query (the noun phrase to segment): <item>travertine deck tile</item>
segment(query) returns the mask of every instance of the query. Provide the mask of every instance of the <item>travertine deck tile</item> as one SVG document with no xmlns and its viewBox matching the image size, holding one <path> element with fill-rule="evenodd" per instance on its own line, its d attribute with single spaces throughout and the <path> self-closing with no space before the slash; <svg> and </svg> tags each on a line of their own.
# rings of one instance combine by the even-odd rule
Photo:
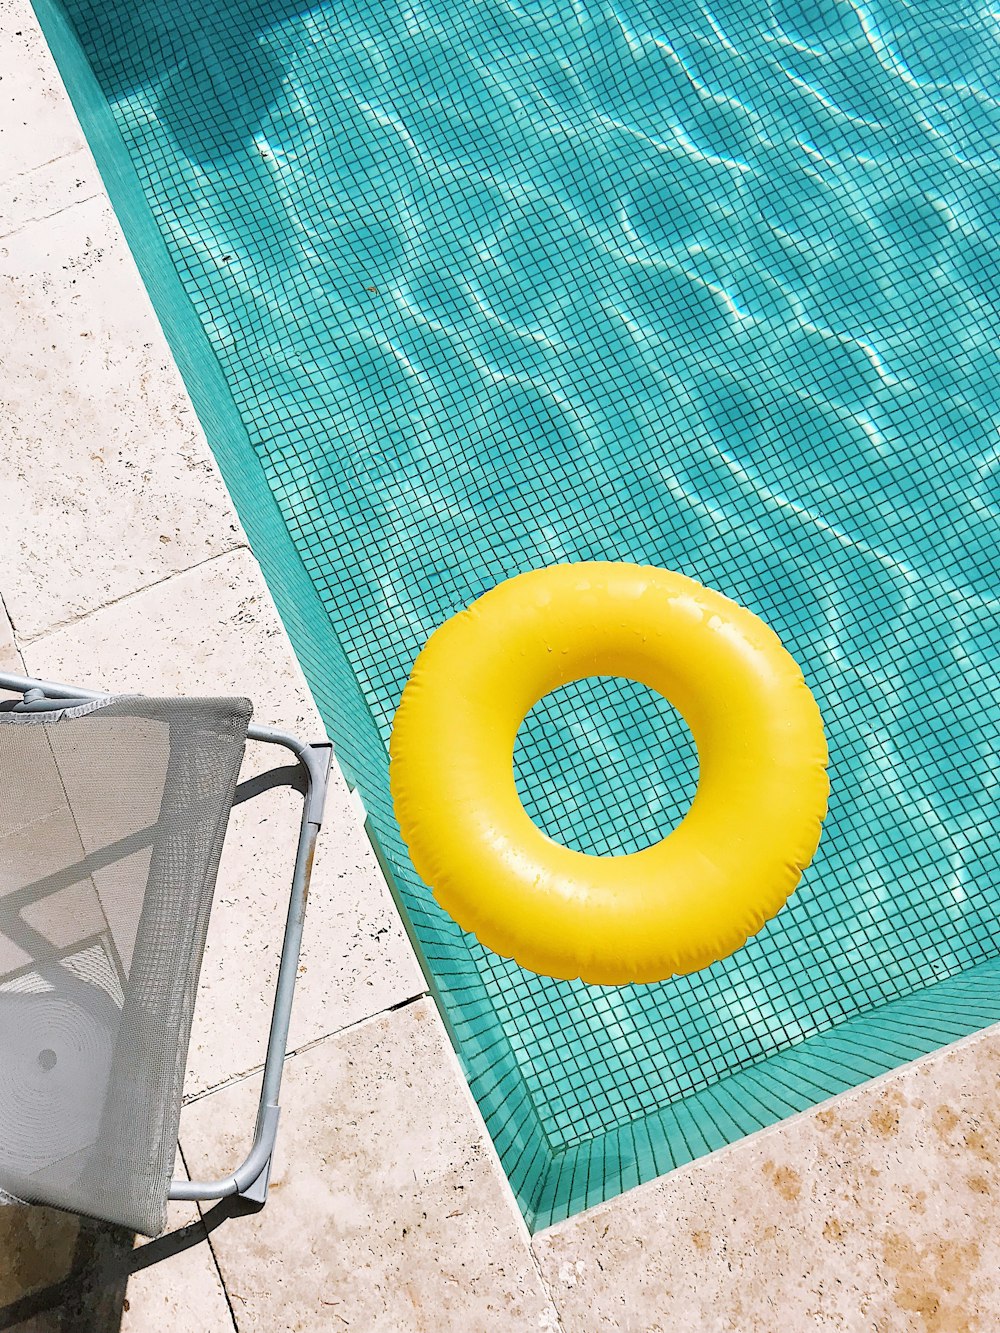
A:
<svg viewBox="0 0 1000 1333">
<path fill-rule="evenodd" d="M 0 601 L 0 671 L 22 676 L 24 672 L 24 666 L 15 641 L 13 630 L 2 603 Z"/>
<path fill-rule="evenodd" d="M 10 1327 L 10 1307 L 20 1305 L 54 1287 L 67 1278 L 73 1267 L 80 1221 L 77 1217 L 54 1209 L 7 1205 L 0 1208 L 0 1327 Z M 47 1333 L 53 1322 L 36 1316 L 38 1328 Z"/>
<path fill-rule="evenodd" d="M 26 171 L 5 182 L 0 190 L 0 238 L 35 222 L 52 216 L 75 203 L 83 201 L 103 191 L 102 182 L 89 149 L 80 149 Z"/>
<path fill-rule="evenodd" d="M 213 1242 L 241 1333 L 350 1329 L 363 1333 L 556 1333 L 556 1318 L 531 1257 L 523 1227 L 432 1003 L 423 999 L 329 1039 L 288 1059 L 284 1078 L 278 1156 L 269 1202 L 258 1215 L 230 1220 L 213 1232 Z M 244 1153 L 258 1090 L 256 1078 L 210 1095 L 185 1108 L 180 1137 L 190 1170 L 214 1173 Z"/>
<path fill-rule="evenodd" d="M 134 1258 L 136 1270 L 129 1279 L 126 1291 L 127 1308 L 123 1311 L 120 1333 L 172 1333 L 189 1329 L 198 1333 L 233 1333 L 234 1323 L 211 1248 L 196 1204 L 175 1202 L 168 1205 L 167 1237 L 151 1241 L 139 1240 Z M 183 1247 L 145 1266 L 141 1266 L 149 1256 L 148 1246 L 156 1256 L 164 1253 L 173 1236 L 183 1233 Z M 179 1157 L 174 1173 L 179 1177 L 187 1178 Z"/>
<path fill-rule="evenodd" d="M 168 1230 L 190 1229 L 186 1239 L 195 1242 L 166 1255 L 164 1239 L 150 1242 L 141 1239 L 134 1255 L 130 1252 L 131 1240 L 128 1231 L 51 1209 L 15 1205 L 0 1207 L 0 1327 L 18 1333 L 101 1333 L 120 1329 L 122 1333 L 171 1333 L 186 1328 L 202 1333 L 233 1333 L 234 1326 L 219 1274 L 196 1205 L 175 1203 L 168 1207 Z M 158 1261 L 144 1265 L 144 1259 L 155 1254 Z M 180 1161 L 177 1174 L 184 1174 Z"/>
<path fill-rule="evenodd" d="M 533 1244 L 568 1333 L 803 1333 L 812 1329 L 852 1333 L 995 1333 L 1000 1327 L 1000 1095 L 1000 1030 L 991 1029 L 813 1110 L 536 1235 Z"/>
<path fill-rule="evenodd" d="M 17 175 L 83 147 L 84 137 L 69 102 L 53 60 L 28 0 L 0 0 L 0 171 L 0 181 L 4 186 Z"/>
<path fill-rule="evenodd" d="M 0 239 L 0 356 L 4 377 L 0 427 L 5 476 L 0 497 L 0 567 L 7 611 L 22 641 L 246 542 L 107 198 L 94 197 Z"/>
</svg>

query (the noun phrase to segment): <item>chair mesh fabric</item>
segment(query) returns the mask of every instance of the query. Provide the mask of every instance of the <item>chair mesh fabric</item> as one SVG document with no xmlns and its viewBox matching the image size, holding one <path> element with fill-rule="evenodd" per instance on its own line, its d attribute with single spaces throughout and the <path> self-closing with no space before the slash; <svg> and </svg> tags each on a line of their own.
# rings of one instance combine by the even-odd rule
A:
<svg viewBox="0 0 1000 1333">
<path fill-rule="evenodd" d="M 162 1231 L 174 1158 L 188 1041 L 215 880 L 251 712 L 247 699 L 158 699 L 123 697 L 49 712 L 0 712 L 0 1193 L 95 1216 L 152 1236 Z"/>
</svg>

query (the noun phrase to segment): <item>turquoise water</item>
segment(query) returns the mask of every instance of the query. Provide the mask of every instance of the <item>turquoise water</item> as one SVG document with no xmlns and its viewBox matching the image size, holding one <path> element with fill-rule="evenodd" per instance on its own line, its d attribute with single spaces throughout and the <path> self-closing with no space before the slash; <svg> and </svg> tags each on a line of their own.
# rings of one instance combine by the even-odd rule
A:
<svg viewBox="0 0 1000 1333">
<path fill-rule="evenodd" d="M 802 665 L 828 722 L 833 796 L 820 854 L 788 908 L 739 954 L 695 977 L 613 991 L 536 979 L 449 928 L 406 866 L 394 837 L 378 760 L 361 787 L 497 1145 L 518 1182 L 529 1177 L 532 1134 L 558 1164 L 590 1152 L 587 1180 L 549 1168 L 543 1190 L 517 1185 L 538 1216 L 554 1216 L 746 1131 L 723 1095 L 729 1079 L 756 1080 L 763 1124 L 832 1088 L 817 1075 L 780 1096 L 770 1071 L 875 1011 L 995 959 L 998 948 L 998 521 L 1000 517 L 1000 19 L 973 4 L 607 3 L 226 4 L 111 7 L 72 0 L 69 10 L 175 267 L 253 445 L 242 467 L 260 467 L 384 742 L 411 661 L 434 626 L 505 576 L 560 560 L 627 559 L 676 568 L 736 598 L 767 619 Z M 639 686 L 601 680 L 569 687 L 538 706 L 518 738 L 517 777 L 527 807 L 551 834 L 589 851 L 624 851 L 654 841 L 684 814 L 698 768 L 691 739 L 674 711 Z M 900 1058 L 874 1027 L 868 1065 L 847 1060 L 846 1085 Z M 927 1025 L 920 1050 L 958 1033 Z"/>
</svg>

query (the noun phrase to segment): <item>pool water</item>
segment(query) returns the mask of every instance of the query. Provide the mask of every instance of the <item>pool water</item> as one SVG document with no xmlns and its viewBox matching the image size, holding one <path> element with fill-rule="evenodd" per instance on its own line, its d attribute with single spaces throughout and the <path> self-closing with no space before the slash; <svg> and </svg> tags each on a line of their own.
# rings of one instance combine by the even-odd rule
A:
<svg viewBox="0 0 1000 1333">
<path fill-rule="evenodd" d="M 220 368 L 246 448 L 219 456 L 238 501 L 247 471 L 262 468 L 309 589 L 276 593 L 297 644 L 334 631 L 362 693 L 330 682 L 322 654 L 303 659 L 342 754 L 366 727 L 377 733 L 356 773 L 382 853 L 476 1092 L 529 1221 L 548 1222 L 1000 1016 L 997 970 L 1000 600 L 1000 18 L 974 4 L 691 0 L 372 0 L 309 7 L 271 0 L 131 4 L 68 0 L 67 12 L 114 121 L 93 143 L 154 297 L 166 289 L 150 255 L 163 243 L 203 332 L 178 335 L 184 317 L 157 300 L 168 334 Z M 643 561 L 681 571 L 741 601 L 770 623 L 801 665 L 827 720 L 833 798 L 819 855 L 787 908 L 738 954 L 693 977 L 615 990 L 540 979 L 487 952 L 444 919 L 404 858 L 387 805 L 384 744 L 411 661 L 435 626 L 497 582 L 526 568 L 582 559 Z M 536 707 L 517 741 L 517 781 L 527 808 L 551 835 L 591 852 L 624 852 L 653 842 L 682 817 L 698 775 L 693 743 L 676 713 L 639 685 L 596 679 L 565 688 Z M 75 57 L 49 0 L 38 6 L 65 72 Z M 99 124 L 80 77 L 67 76 L 86 124 Z M 135 171 L 147 216 L 117 178 Z"/>
</svg>

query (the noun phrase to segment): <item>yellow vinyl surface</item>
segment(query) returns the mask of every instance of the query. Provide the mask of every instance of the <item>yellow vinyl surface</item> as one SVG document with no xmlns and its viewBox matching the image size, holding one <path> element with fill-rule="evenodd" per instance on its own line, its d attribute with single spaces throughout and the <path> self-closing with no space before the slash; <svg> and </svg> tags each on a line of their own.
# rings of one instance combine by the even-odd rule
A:
<svg viewBox="0 0 1000 1333">
<path fill-rule="evenodd" d="M 702 968 L 737 949 L 782 907 L 816 850 L 828 799 L 827 749 L 819 710 L 796 663 L 770 628 L 747 609 L 677 573 L 629 564 L 592 562 L 533 570 L 499 585 L 437 629 L 417 658 L 396 714 L 390 748 L 394 808 L 415 867 L 443 907 L 484 945 L 538 973 L 605 984 L 656 981 Z M 590 856 L 553 842 L 527 816 L 516 789 L 513 764 L 515 737 L 527 713 L 545 694 L 578 678 L 597 675 L 627 677 L 661 693 L 686 719 L 697 746 L 700 772 L 697 793 L 683 821 L 655 845 L 626 855 Z"/>
</svg>

